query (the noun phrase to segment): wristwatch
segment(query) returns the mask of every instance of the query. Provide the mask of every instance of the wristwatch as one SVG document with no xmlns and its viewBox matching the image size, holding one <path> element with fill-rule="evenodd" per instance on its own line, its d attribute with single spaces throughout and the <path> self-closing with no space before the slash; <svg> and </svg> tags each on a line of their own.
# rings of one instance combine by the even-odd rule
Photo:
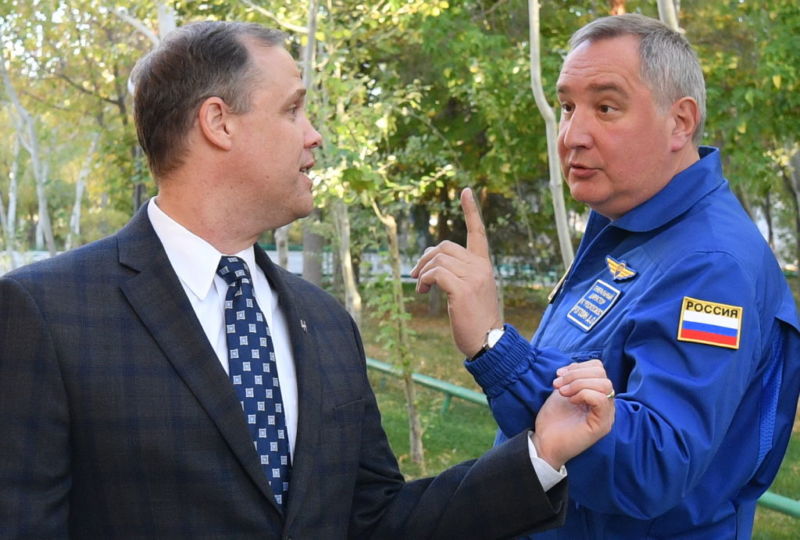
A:
<svg viewBox="0 0 800 540">
<path fill-rule="evenodd" d="M 484 342 L 482 347 L 475 355 L 470 358 L 471 361 L 476 359 L 484 353 L 494 347 L 504 334 L 506 329 L 503 327 L 498 328 L 493 328 L 487 331 L 485 337 Z"/>
</svg>

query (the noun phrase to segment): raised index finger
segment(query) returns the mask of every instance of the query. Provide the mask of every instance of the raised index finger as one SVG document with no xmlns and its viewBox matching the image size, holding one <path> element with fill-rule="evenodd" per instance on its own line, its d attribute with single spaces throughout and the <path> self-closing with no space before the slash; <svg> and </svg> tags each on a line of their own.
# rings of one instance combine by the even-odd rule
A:
<svg viewBox="0 0 800 540">
<path fill-rule="evenodd" d="M 489 257 L 489 249 L 487 235 L 471 188 L 465 188 L 461 194 L 461 204 L 464 214 L 467 232 L 466 249 L 471 253 L 487 258 Z"/>
</svg>

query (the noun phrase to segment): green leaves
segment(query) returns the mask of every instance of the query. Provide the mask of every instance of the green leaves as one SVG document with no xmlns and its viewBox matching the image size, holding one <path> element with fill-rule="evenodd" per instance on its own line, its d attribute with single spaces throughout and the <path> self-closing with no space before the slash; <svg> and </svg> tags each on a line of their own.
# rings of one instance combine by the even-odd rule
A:
<svg viewBox="0 0 800 540">
<path fill-rule="evenodd" d="M 372 199 L 401 217 L 421 209 L 440 225 L 436 233 L 447 236 L 462 225 L 452 198 L 466 185 L 484 190 L 494 209 L 486 213 L 498 247 L 513 252 L 536 236 L 538 249 L 551 250 L 552 220 L 548 199 L 544 128 L 529 89 L 527 6 L 522 2 L 471 0 L 321 0 L 318 16 L 316 82 L 308 97 L 310 115 L 326 140 L 315 170 L 321 181 L 316 193 L 321 207 L 329 196 L 346 198 L 354 213 Z M 111 3 L 153 30 L 157 29 L 157 0 L 102 2 L 95 0 L 7 0 L 0 9 L 3 55 L 27 108 L 38 117 L 53 177 L 70 184 L 92 131 L 102 130 L 102 148 L 89 183 L 86 213 L 131 212 L 132 186 L 143 181 L 153 190 L 145 163 L 137 156 L 127 79 L 134 62 L 152 46 L 148 38 L 113 12 Z M 708 84 L 708 118 L 705 141 L 724 148 L 727 175 L 755 200 L 768 189 L 782 190 L 774 151 L 796 141 L 800 114 L 800 9 L 795 0 L 776 0 L 765 4 L 732 0 L 681 1 L 680 23 L 700 54 Z M 297 53 L 308 37 L 295 29 L 306 25 L 308 2 L 192 0 L 170 0 L 179 24 L 198 19 L 247 20 L 288 30 L 291 48 Z M 607 3 L 584 0 L 545 2 L 541 9 L 544 86 L 550 102 L 555 102 L 553 89 L 570 34 L 584 23 L 607 13 Z M 11 140 L 6 135 L 0 148 L 0 190 L 6 184 Z M 654 1 L 628 0 L 627 10 L 657 16 Z M 0 126 L 12 135 L 11 119 L 0 111 Z M 54 193 L 54 204 L 69 204 Z M 369 227 L 353 236 L 374 234 Z"/>
</svg>

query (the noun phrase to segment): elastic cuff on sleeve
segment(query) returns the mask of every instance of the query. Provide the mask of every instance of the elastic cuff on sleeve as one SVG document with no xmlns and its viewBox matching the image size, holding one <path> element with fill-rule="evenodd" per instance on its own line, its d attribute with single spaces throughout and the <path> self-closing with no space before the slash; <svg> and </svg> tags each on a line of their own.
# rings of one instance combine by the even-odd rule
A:
<svg viewBox="0 0 800 540">
<path fill-rule="evenodd" d="M 531 353 L 531 347 L 528 341 L 520 335 L 511 324 L 504 325 L 505 333 L 495 345 L 473 361 L 466 359 L 464 365 L 489 397 L 492 397 L 501 391 L 503 384 L 511 378 L 516 378 L 519 372 L 525 369 L 528 364 L 528 358 Z"/>
</svg>

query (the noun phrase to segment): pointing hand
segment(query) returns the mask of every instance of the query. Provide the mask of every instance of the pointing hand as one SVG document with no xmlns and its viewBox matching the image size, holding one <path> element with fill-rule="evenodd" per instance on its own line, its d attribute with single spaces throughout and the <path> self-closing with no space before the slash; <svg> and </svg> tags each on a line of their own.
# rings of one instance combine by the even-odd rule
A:
<svg viewBox="0 0 800 540">
<path fill-rule="evenodd" d="M 426 250 L 411 272 L 411 276 L 417 279 L 417 292 L 426 293 L 435 285 L 447 294 L 451 328 L 456 346 L 468 357 L 475 355 L 481 348 L 488 330 L 502 327 L 499 311 L 494 273 L 490 258 L 487 236 L 471 189 L 467 188 L 461 192 L 461 202 L 467 229 L 466 248 L 447 240 Z"/>
</svg>

